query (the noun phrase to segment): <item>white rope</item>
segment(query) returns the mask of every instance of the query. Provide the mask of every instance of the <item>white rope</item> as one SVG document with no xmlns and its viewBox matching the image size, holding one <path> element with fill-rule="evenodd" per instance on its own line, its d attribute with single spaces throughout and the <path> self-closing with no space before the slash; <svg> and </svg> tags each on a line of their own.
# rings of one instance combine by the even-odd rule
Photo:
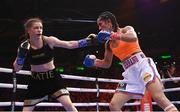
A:
<svg viewBox="0 0 180 112">
<path fill-rule="evenodd" d="M 175 81 L 179 81 L 180 79 L 180 77 L 175 77 L 171 78 L 161 79 L 162 82 Z"/>
<path fill-rule="evenodd" d="M 180 101 L 171 101 L 171 103 L 176 104 L 180 104 Z M 156 102 L 152 102 L 153 105 L 157 105 L 157 103 Z"/>
<path fill-rule="evenodd" d="M 60 103 L 56 103 L 42 102 L 44 103 L 39 103 L 35 106 L 42 106 L 43 107 L 48 106 L 57 107 L 58 105 L 58 107 L 63 105 Z M 95 103 L 74 103 L 73 102 L 74 106 L 78 107 L 85 106 L 97 106 L 97 105 L 96 101 Z M 10 106 L 11 104 L 11 102 L 0 102 L 0 107 L 6 106 Z M 129 106 L 140 105 L 140 102 L 135 102 L 137 103 L 126 103 L 125 106 Z M 15 102 L 15 105 L 18 106 L 23 106 L 24 104 L 24 102 Z M 109 106 L 109 103 L 98 103 L 100 107 L 101 106 Z"/>
<path fill-rule="evenodd" d="M 94 81 L 97 79 L 93 77 L 87 77 L 77 76 L 71 75 L 61 74 L 62 78 L 68 79 L 79 80 Z M 119 80 L 115 79 L 112 79 L 98 78 L 98 81 L 101 82 L 111 82 L 115 83 L 122 82 L 128 82 L 126 81 Z M 31 75 L 31 72 L 26 70 L 21 70 L 19 72 L 15 72 L 18 74 L 25 75 Z M 12 73 L 12 69 L 8 68 L 1 68 L 0 66 L 0 72 L 11 73 Z"/>
<path fill-rule="evenodd" d="M 96 81 L 96 78 L 92 77 L 88 77 L 76 76 L 71 75 L 61 74 L 62 78 L 68 79 L 79 80 L 93 81 Z M 128 81 L 124 81 L 115 79 L 108 79 L 102 78 L 98 78 L 98 82 L 108 82 L 117 83 L 122 82 L 126 82 Z"/>
<path fill-rule="evenodd" d="M 21 71 L 15 73 L 19 74 L 26 75 L 31 75 L 31 72 L 26 70 L 20 70 Z M 1 68 L 0 66 L 0 72 L 11 73 L 12 73 L 12 69 L 8 68 Z"/>
<path fill-rule="evenodd" d="M 39 103 L 35 106 L 45 107 L 49 106 L 56 107 L 62 106 L 62 104 L 60 103 L 56 103 L 42 102 L 44 103 Z M 87 107 L 93 106 L 97 106 L 97 105 L 96 101 L 95 103 L 73 103 L 76 107 L 89 106 Z M 132 103 L 125 103 L 125 106 L 137 106 L 141 104 L 140 102 L 136 102 Z M 11 106 L 11 102 L 0 102 L 0 107 L 9 106 Z M 99 106 L 109 106 L 109 103 L 103 103 L 99 102 L 99 104 L 98 102 Z M 18 106 L 23 106 L 24 102 L 15 102 L 15 105 Z M 170 101 L 174 104 L 180 104 L 180 101 Z M 157 103 L 156 102 L 152 102 L 153 105 L 157 105 Z"/>
<path fill-rule="evenodd" d="M 62 106 L 62 104 L 60 103 L 39 103 L 35 106 L 51 106 L 55 107 L 58 106 Z M 95 103 L 74 103 L 75 106 L 94 106 L 97 104 Z M 11 104 L 11 102 L 0 102 L 0 106 L 10 106 Z M 24 102 L 15 102 L 15 105 L 18 106 L 23 106 L 24 104 Z"/>
<path fill-rule="evenodd" d="M 180 91 L 180 87 L 175 87 L 177 88 L 169 88 L 164 90 L 164 92 L 169 92 Z"/>
<path fill-rule="evenodd" d="M 75 88 L 67 87 L 68 90 L 74 92 L 97 92 L 97 89 L 83 88 Z M 116 90 L 108 89 L 99 89 L 99 92 L 108 93 L 114 93 L 115 91 Z"/>
<path fill-rule="evenodd" d="M 97 92 L 97 89 L 85 88 L 77 88 L 67 87 L 68 91 L 77 92 Z M 12 84 L 4 83 L 0 83 L 0 88 L 13 88 L 13 85 Z M 116 91 L 115 90 L 109 89 L 100 89 L 100 92 L 112 93 Z M 27 85 L 25 85 L 17 84 L 17 88 L 20 89 L 27 89 Z"/>
<path fill-rule="evenodd" d="M 0 83 L 0 88 L 13 88 L 13 84 L 4 83 Z M 20 89 L 27 89 L 27 85 L 25 85 L 17 84 L 17 88 Z"/>
<path fill-rule="evenodd" d="M 62 77 L 66 79 L 81 80 L 91 81 L 95 81 L 96 79 L 97 78 L 91 77 L 87 77 L 77 76 L 71 75 L 61 74 Z M 98 81 L 101 82 L 110 82 L 114 83 L 125 82 L 130 83 L 134 81 L 131 81 L 121 80 L 113 79 L 99 78 L 98 77 Z M 171 78 L 161 79 L 162 82 L 173 81 L 171 80 L 175 81 L 180 80 L 180 77 L 173 77 L 175 78 Z M 17 72 L 17 74 L 27 75 L 31 75 L 31 72 L 26 70 L 19 70 L 21 71 Z M 8 68 L 1 68 L 0 66 L 0 72 L 11 73 L 12 73 L 12 69 Z"/>
<path fill-rule="evenodd" d="M 68 91 L 77 92 L 97 92 L 97 89 L 85 88 L 77 88 L 67 87 Z M 4 83 L 0 83 L 0 88 L 13 88 L 13 84 Z M 115 91 L 116 90 L 108 89 L 99 89 L 100 92 L 105 93 L 114 93 Z M 169 92 L 180 91 L 180 87 L 176 87 L 178 88 L 173 88 L 165 89 L 164 92 Z M 17 88 L 20 89 L 27 89 L 27 85 L 17 84 Z"/>
</svg>

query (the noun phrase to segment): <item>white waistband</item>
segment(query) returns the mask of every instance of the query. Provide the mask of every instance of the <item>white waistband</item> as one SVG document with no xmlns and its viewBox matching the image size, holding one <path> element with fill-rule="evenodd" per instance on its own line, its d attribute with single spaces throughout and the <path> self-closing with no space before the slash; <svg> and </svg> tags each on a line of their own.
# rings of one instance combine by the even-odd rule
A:
<svg viewBox="0 0 180 112">
<path fill-rule="evenodd" d="M 138 62 L 142 59 L 146 57 L 143 52 L 138 52 L 140 53 L 137 53 L 133 55 L 129 58 L 124 61 L 123 64 L 123 68 L 126 69 L 133 65 L 134 64 Z"/>
</svg>

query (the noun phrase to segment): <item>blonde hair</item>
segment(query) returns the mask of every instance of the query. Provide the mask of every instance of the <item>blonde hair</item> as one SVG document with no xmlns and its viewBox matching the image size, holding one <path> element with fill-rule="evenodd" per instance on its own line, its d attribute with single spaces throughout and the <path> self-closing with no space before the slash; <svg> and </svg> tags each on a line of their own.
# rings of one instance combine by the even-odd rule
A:
<svg viewBox="0 0 180 112">
<path fill-rule="evenodd" d="M 27 32 L 28 28 L 29 28 L 34 24 L 32 23 L 39 22 L 43 23 L 43 22 L 40 18 L 36 17 L 33 18 L 27 19 L 25 23 L 24 22 L 24 27 L 25 31 L 24 35 L 21 36 L 20 39 L 28 39 L 29 38 L 29 34 Z"/>
<path fill-rule="evenodd" d="M 42 20 L 39 18 L 31 18 L 27 20 L 24 25 L 25 30 L 26 30 L 30 27 L 31 27 L 34 22 L 41 22 L 42 24 Z"/>
</svg>

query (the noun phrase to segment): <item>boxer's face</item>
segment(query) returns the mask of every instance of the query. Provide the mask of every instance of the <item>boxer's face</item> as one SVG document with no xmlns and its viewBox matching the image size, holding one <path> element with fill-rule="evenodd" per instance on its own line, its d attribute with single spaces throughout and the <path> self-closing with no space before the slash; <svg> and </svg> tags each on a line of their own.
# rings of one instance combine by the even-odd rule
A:
<svg viewBox="0 0 180 112">
<path fill-rule="evenodd" d="M 31 27 L 28 28 L 28 32 L 31 38 L 32 37 L 38 37 L 42 35 L 43 30 L 43 26 L 41 22 L 36 22 L 32 23 Z"/>
<path fill-rule="evenodd" d="M 97 20 L 97 24 L 99 28 L 99 30 L 101 30 L 112 31 L 112 24 L 110 20 L 103 20 L 99 19 Z"/>
</svg>

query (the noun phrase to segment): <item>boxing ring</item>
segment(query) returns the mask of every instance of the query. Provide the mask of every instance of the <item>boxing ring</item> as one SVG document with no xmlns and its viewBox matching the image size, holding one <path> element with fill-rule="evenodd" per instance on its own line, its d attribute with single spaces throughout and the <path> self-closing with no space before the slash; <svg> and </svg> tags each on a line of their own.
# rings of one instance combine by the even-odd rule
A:
<svg viewBox="0 0 180 112">
<path fill-rule="evenodd" d="M 116 91 L 113 89 L 103 89 L 99 88 L 98 82 L 99 84 L 100 82 L 107 83 L 112 83 L 127 82 L 125 81 L 115 79 L 99 78 L 90 77 L 76 76 L 72 75 L 60 74 L 62 77 L 62 78 L 70 80 L 88 81 L 94 82 L 96 86 L 96 88 L 83 88 L 67 87 L 67 89 L 71 92 L 81 92 L 94 93 L 97 95 L 93 97 L 97 99 L 98 99 L 100 93 L 113 93 Z M 109 105 L 109 103 L 107 103 L 101 102 L 97 100 L 97 102 L 82 103 L 78 102 L 73 102 L 73 104 L 77 107 L 96 107 L 96 111 L 99 111 L 99 107 L 108 107 Z M 27 85 L 20 84 L 16 84 L 16 80 L 14 76 L 13 78 L 13 84 L 9 83 L 1 83 L 0 81 L 0 88 L 7 88 L 13 89 L 14 94 L 16 92 L 15 89 L 27 89 Z M 10 100 L 11 101 L 1 102 L 0 100 L 0 107 L 10 107 L 14 110 L 15 106 L 23 106 L 23 102 L 14 101 L 14 102 Z M 63 106 L 59 103 L 47 102 L 43 102 L 38 104 L 35 106 L 44 107 L 56 107 Z M 8 68 L 0 68 L 0 72 L 3 73 L 9 73 L 13 75 L 13 73 L 12 69 Z M 174 88 L 164 89 L 164 92 L 173 92 L 180 91 L 180 87 L 178 87 Z M 30 75 L 31 73 L 31 72 L 26 70 L 22 70 L 18 72 L 15 74 L 22 75 Z M 141 102 L 139 101 L 131 103 L 126 103 L 125 106 L 137 106 L 141 105 Z M 170 101 L 174 104 L 180 105 L 180 101 Z M 163 82 L 171 81 L 172 79 L 168 78 L 166 79 L 162 79 Z M 173 80 L 180 80 L 180 77 L 175 77 L 177 78 L 173 78 Z M 156 102 L 152 102 L 152 105 L 157 105 L 157 103 Z M 11 96 L 14 97 L 16 96 Z M 14 107 L 12 107 L 13 105 Z"/>
</svg>

